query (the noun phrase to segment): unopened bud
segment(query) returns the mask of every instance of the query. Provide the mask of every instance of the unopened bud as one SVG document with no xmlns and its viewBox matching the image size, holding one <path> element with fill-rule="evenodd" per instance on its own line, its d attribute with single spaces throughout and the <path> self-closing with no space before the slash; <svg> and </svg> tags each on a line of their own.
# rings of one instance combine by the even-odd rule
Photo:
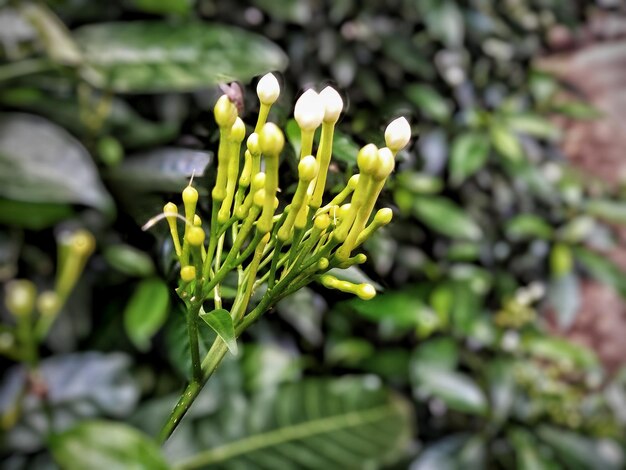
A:
<svg viewBox="0 0 626 470">
<path fill-rule="evenodd" d="M 378 150 L 377 166 L 373 175 L 376 180 L 383 180 L 389 176 L 393 170 L 395 165 L 395 161 L 394 156 L 392 152 L 389 148 L 385 147 Z"/>
<path fill-rule="evenodd" d="M 327 123 L 336 123 L 343 109 L 343 101 L 339 93 L 333 88 L 328 86 L 320 92 L 319 97 L 321 98 L 324 105 L 324 114 L 323 121 Z"/>
<path fill-rule="evenodd" d="M 318 169 L 318 165 L 316 160 L 314 156 L 308 155 L 301 159 L 298 165 L 298 171 L 299 179 L 304 182 L 309 182 L 313 180 L 317 175 Z"/>
<path fill-rule="evenodd" d="M 245 124 L 241 118 L 237 117 L 234 123 L 231 128 L 230 137 L 231 140 L 238 143 L 242 142 L 244 140 L 246 131 Z"/>
<path fill-rule="evenodd" d="M 236 107 L 227 95 L 222 95 L 217 101 L 214 108 L 214 114 L 215 120 L 219 127 L 223 129 L 230 129 L 233 125 L 237 117 L 237 111 Z"/>
<path fill-rule="evenodd" d="M 294 110 L 294 117 L 302 131 L 313 131 L 319 126 L 324 118 L 325 110 L 323 102 L 318 94 L 314 90 L 310 89 L 302 94 L 296 103 Z"/>
<path fill-rule="evenodd" d="M 205 238 L 205 234 L 204 230 L 200 227 L 193 226 L 189 228 L 186 234 L 186 238 L 189 244 L 193 246 L 199 246 L 203 244 Z"/>
<path fill-rule="evenodd" d="M 405 147 L 409 143 L 411 136 L 411 128 L 406 118 L 400 117 L 391 122 L 387 127 L 385 131 L 385 141 L 387 146 L 392 152 L 396 153 Z"/>
<path fill-rule="evenodd" d="M 330 218 L 326 212 L 315 217 L 314 222 L 314 224 L 315 228 L 321 231 L 325 230 L 330 224 Z"/>
<path fill-rule="evenodd" d="M 266 123 L 263 127 L 260 134 L 259 139 L 260 148 L 263 154 L 275 156 L 279 155 L 284 146 L 284 137 L 283 133 L 277 125 L 273 123 Z"/>
<path fill-rule="evenodd" d="M 183 281 L 186 282 L 190 282 L 194 280 L 196 276 L 196 270 L 194 266 L 189 265 L 184 267 L 183 267 L 180 272 L 180 276 Z"/>
<path fill-rule="evenodd" d="M 41 315 L 53 315 L 57 313 L 61 307 L 61 301 L 59 297 L 56 292 L 52 291 L 45 291 L 40 294 L 37 299 L 37 309 Z"/>
<path fill-rule="evenodd" d="M 197 203 L 198 199 L 198 194 L 197 190 L 193 187 L 192 186 L 188 186 L 183 190 L 182 194 L 182 198 L 185 205 L 194 205 Z"/>
<path fill-rule="evenodd" d="M 372 174 L 375 170 L 378 165 L 378 148 L 373 144 L 368 144 L 363 147 L 359 150 L 357 157 L 357 162 L 360 172 L 364 174 Z"/>
<path fill-rule="evenodd" d="M 363 300 L 369 300 L 375 297 L 376 291 L 374 287 L 371 284 L 363 283 L 357 286 L 355 292 L 358 297 Z"/>
<path fill-rule="evenodd" d="M 34 309 L 36 296 L 36 287 L 30 280 L 14 280 L 7 283 L 5 287 L 5 304 L 8 311 L 12 314 L 18 316 L 23 316 L 30 315 Z"/>
<path fill-rule="evenodd" d="M 266 73 L 259 81 L 257 85 L 257 95 L 261 103 L 265 105 L 272 105 L 278 98 L 280 94 L 280 86 L 278 81 L 276 77 L 271 73 Z"/>
</svg>

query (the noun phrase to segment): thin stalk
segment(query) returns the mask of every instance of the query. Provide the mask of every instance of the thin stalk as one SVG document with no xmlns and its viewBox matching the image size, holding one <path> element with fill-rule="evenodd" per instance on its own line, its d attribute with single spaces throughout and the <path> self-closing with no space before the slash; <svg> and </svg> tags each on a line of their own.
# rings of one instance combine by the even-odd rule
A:
<svg viewBox="0 0 626 470">
<path fill-rule="evenodd" d="M 198 317 L 201 306 L 201 302 L 193 302 L 187 312 L 187 326 L 192 364 L 192 382 L 200 382 L 202 373 L 201 370 L 201 365 L 199 351 L 198 328 Z"/>
</svg>

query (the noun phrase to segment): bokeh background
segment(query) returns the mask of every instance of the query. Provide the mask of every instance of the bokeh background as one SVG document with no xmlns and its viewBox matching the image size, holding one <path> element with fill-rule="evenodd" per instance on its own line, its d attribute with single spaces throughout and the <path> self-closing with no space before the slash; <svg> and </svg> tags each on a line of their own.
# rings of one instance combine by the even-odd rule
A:
<svg viewBox="0 0 626 470">
<path fill-rule="evenodd" d="M 0 283 L 27 277 L 43 289 L 54 281 L 58 237 L 65 231 L 84 226 L 96 235 L 97 249 L 41 350 L 46 393 L 35 393 L 22 367 L 9 357 L 1 359 L 0 409 L 2 416 L 1 468 L 12 469 L 76 468 L 77 451 L 90 468 L 155 468 L 161 454 L 175 467 L 203 451 L 215 468 L 557 469 L 618 469 L 626 467 L 626 253 L 624 249 L 626 214 L 626 10 L 622 1 L 518 0 L 254 0 L 132 0 L 116 1 L 60 0 L 46 2 L 0 1 Z M 141 226 L 179 193 L 194 172 L 206 211 L 218 132 L 211 111 L 222 84 L 238 80 L 245 90 L 244 115 L 250 123 L 258 110 L 254 89 L 258 75 L 277 71 L 284 92 L 271 115 L 294 144 L 298 133 L 291 118 L 293 102 L 306 87 L 337 86 L 347 104 L 335 143 L 329 196 L 355 171 L 357 150 L 369 141 L 381 146 L 385 125 L 400 114 L 408 117 L 416 137 L 398 157 L 397 169 L 381 200 L 394 211 L 394 221 L 365 246 L 369 262 L 346 275 L 376 284 L 380 294 L 367 302 L 313 285 L 283 301 L 240 339 L 242 353 L 226 360 L 163 451 L 145 443 L 161 426 L 189 374 L 184 316 L 173 290 L 177 275 L 165 226 L 142 232 Z M 294 190 L 296 157 L 288 144 L 280 170 L 284 193 Z M 1 310 L 0 354 L 11 348 L 13 317 Z M 208 327 L 202 337 L 210 345 Z"/>
</svg>

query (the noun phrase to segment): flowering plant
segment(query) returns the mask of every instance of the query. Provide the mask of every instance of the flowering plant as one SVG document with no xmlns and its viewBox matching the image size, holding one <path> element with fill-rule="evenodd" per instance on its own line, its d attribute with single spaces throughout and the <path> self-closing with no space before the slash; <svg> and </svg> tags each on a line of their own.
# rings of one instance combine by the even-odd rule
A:
<svg viewBox="0 0 626 470">
<path fill-rule="evenodd" d="M 338 279 L 329 270 L 364 263 L 367 255 L 355 252 L 378 228 L 389 223 L 392 217 L 392 209 L 384 208 L 374 212 L 376 201 L 394 167 L 394 156 L 410 141 L 411 129 L 405 118 L 397 118 L 385 130 L 386 147 L 378 148 L 373 144 L 365 145 L 358 153 L 357 162 L 359 171 L 331 201 L 321 205 L 332 154 L 334 129 L 343 108 L 343 100 L 335 89 L 327 87 L 319 93 L 311 89 L 302 94 L 295 105 L 294 116 L 301 132 L 297 187 L 289 204 L 279 213 L 279 158 L 284 146 L 284 135 L 277 125 L 266 120 L 281 91 L 275 75 L 266 74 L 257 85 L 260 109 L 254 131 L 248 136 L 241 170 L 241 148 L 246 136 L 246 126 L 239 116 L 236 104 L 225 94 L 217 100 L 214 112 L 220 135 L 216 179 L 212 192 L 212 208 L 208 231 L 197 213 L 198 191 L 190 184 L 182 192 L 184 215 L 180 215 L 175 203 L 167 203 L 158 219 L 165 218 L 168 222 L 174 247 L 180 266 L 180 280 L 176 291 L 186 306 L 192 370 L 192 378 L 161 432 L 162 443 L 169 437 L 228 350 L 237 353 L 236 338 L 257 319 L 283 298 L 315 280 L 326 287 L 354 294 L 363 299 L 372 299 L 376 294 L 375 288 L 368 283 L 356 284 Z M 198 323 L 201 318 L 219 335 L 204 359 L 200 359 Z M 219 285 L 234 271 L 238 279 L 237 294 L 229 310 L 223 308 Z M 257 305 L 250 305 L 253 293 L 264 288 Z M 313 154 L 315 132 L 321 127 L 318 150 Z M 205 305 L 212 300 L 215 309 L 206 312 Z M 184 220 L 184 228 L 180 232 L 177 219 Z"/>
</svg>

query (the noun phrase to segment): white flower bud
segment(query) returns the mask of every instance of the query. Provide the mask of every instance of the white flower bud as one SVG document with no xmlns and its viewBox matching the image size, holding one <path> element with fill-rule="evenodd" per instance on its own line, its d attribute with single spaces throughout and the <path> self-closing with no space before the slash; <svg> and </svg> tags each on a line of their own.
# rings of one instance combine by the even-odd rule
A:
<svg viewBox="0 0 626 470">
<path fill-rule="evenodd" d="M 385 139 L 387 147 L 394 152 L 397 152 L 404 148 L 408 143 L 411 137 L 411 128 L 406 118 L 400 117 L 391 122 L 387 127 L 385 131 Z"/>
<path fill-rule="evenodd" d="M 310 89 L 301 95 L 296 103 L 294 111 L 294 117 L 301 129 L 305 131 L 314 131 L 321 123 L 324 117 L 324 105 L 318 94 L 314 90 Z"/>
<path fill-rule="evenodd" d="M 343 101 L 339 93 L 333 88 L 328 86 L 322 90 L 319 95 L 324 105 L 324 122 L 331 123 L 336 123 L 343 108 Z"/>
<path fill-rule="evenodd" d="M 259 81 L 257 85 L 257 94 L 259 99 L 262 104 L 267 105 L 272 105 L 278 98 L 280 94 L 280 86 L 278 81 L 272 73 L 268 73 L 262 77 Z"/>
</svg>

